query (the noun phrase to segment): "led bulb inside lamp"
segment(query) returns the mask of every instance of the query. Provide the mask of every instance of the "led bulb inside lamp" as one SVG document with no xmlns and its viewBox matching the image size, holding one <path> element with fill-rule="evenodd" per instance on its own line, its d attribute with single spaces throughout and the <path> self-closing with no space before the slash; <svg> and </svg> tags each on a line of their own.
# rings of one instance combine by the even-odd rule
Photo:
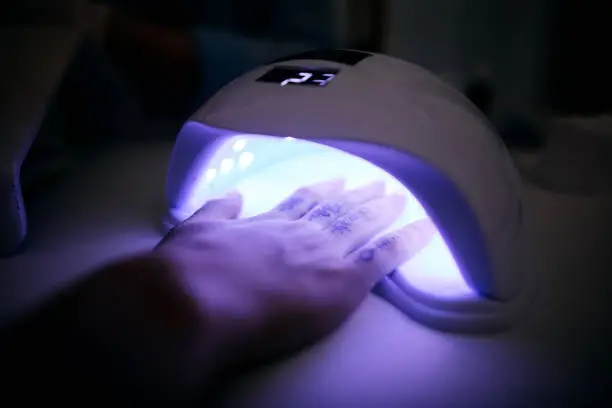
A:
<svg viewBox="0 0 612 408">
<path fill-rule="evenodd" d="M 387 193 L 402 193 L 406 198 L 406 208 L 394 224 L 384 231 L 380 235 L 428 216 L 422 205 L 404 185 L 385 171 L 365 160 L 334 148 L 313 142 L 294 139 L 252 135 L 242 135 L 222 139 L 216 142 L 201 171 L 202 176 L 188 200 L 185 211 L 191 213 L 200 205 L 210 199 L 221 196 L 232 190 L 238 190 L 243 196 L 243 208 L 241 217 L 250 217 L 271 209 L 300 187 L 335 178 L 345 178 L 347 188 L 354 188 L 376 180 L 384 181 Z M 476 296 L 474 292 L 466 283 L 455 260 L 440 233 L 436 233 L 431 243 L 397 270 L 402 278 L 417 290 L 443 298 L 472 298 Z"/>
</svg>

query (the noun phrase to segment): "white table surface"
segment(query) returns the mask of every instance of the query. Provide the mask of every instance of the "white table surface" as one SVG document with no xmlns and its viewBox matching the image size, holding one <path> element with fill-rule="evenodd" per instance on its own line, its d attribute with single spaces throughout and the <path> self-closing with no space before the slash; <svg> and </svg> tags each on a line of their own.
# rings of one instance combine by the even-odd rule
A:
<svg viewBox="0 0 612 408">
<path fill-rule="evenodd" d="M 331 338 L 299 356 L 251 379 L 234 389 L 224 404 L 234 407 L 442 407 L 555 406 L 582 405 L 607 395 L 612 388 L 611 318 L 612 200 L 603 197 L 590 199 L 554 195 L 526 185 L 526 267 L 539 277 L 539 293 L 530 313 L 519 326 L 501 335 L 473 337 L 444 334 L 419 326 L 377 297 L 371 296 L 348 323 Z M 117 256 L 152 247 L 160 237 L 158 224 L 164 209 L 165 171 L 171 148 L 171 144 L 157 143 L 117 149 L 92 160 L 35 199 L 27 202 L 30 227 L 29 246 L 22 254 L 0 260 L 1 319 L 5 321 L 49 295 L 58 287 L 81 275 L 95 265 Z"/>
</svg>

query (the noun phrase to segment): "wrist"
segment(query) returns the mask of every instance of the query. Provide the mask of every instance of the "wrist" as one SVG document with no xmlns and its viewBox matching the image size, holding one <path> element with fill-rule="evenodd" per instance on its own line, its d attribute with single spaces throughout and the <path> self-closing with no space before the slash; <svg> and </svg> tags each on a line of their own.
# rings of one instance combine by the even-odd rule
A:
<svg viewBox="0 0 612 408">
<path fill-rule="evenodd" d="M 156 264 L 174 285 L 177 293 L 189 303 L 189 309 L 186 328 L 190 331 L 182 355 L 184 372 L 189 373 L 189 377 L 199 379 L 201 387 L 213 377 L 220 377 L 230 372 L 241 357 L 240 353 L 244 346 L 241 342 L 243 337 L 236 329 L 243 328 L 245 322 L 237 322 L 235 318 L 235 308 L 221 300 L 226 298 L 227 291 L 217 286 L 213 277 L 215 272 L 211 269 L 194 271 L 183 266 L 181 254 L 167 254 L 163 251 L 154 251 L 145 257 L 148 261 Z"/>
<path fill-rule="evenodd" d="M 84 327 L 92 358 L 104 370 L 108 362 L 99 360 L 112 360 L 113 367 L 108 376 L 117 376 L 115 382 L 128 388 L 138 395 L 146 395 L 152 389 L 161 397 L 184 398 L 193 394 L 212 376 L 220 369 L 216 364 L 217 342 L 209 328 L 209 319 L 200 302 L 188 288 L 181 274 L 164 259 L 149 253 L 110 265 L 86 283 L 79 293 L 79 324 Z"/>
<path fill-rule="evenodd" d="M 163 265 L 170 275 L 174 277 L 185 296 L 192 300 L 197 311 L 198 329 L 195 336 L 196 344 L 192 349 L 194 353 L 192 361 L 198 361 L 199 365 L 208 367 L 206 376 L 222 376 L 231 372 L 243 359 L 243 351 L 249 346 L 245 343 L 250 325 L 254 323 L 253 314 L 254 310 L 245 303 L 243 296 L 239 296 L 232 292 L 236 288 L 231 288 L 218 281 L 214 270 L 214 266 L 206 267 L 196 271 L 184 265 L 184 257 L 179 253 L 167 253 L 162 250 L 155 250 L 151 256 Z M 241 301 L 236 304 L 237 297 Z"/>
</svg>

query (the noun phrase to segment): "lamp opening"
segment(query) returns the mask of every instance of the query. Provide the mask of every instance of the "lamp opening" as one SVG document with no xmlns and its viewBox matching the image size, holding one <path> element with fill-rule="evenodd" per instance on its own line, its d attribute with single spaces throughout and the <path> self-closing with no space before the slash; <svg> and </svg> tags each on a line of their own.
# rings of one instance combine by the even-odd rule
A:
<svg viewBox="0 0 612 408">
<path fill-rule="evenodd" d="M 406 198 L 406 205 L 403 214 L 379 236 L 407 224 L 429 216 L 423 205 L 403 183 L 383 169 L 360 157 L 321 143 L 282 137 L 234 133 L 218 137 L 207 149 L 207 153 L 202 159 L 196 179 L 182 201 L 179 218 L 186 218 L 209 200 L 223 195 L 232 190 L 238 190 L 243 196 L 244 203 L 241 218 L 251 217 L 270 210 L 294 191 L 300 187 L 335 178 L 344 178 L 349 189 L 374 181 L 384 181 L 387 192 L 403 194 Z M 416 290 L 438 298 L 462 298 L 475 296 L 473 289 L 468 285 L 442 234 L 438 231 L 431 243 L 397 270 L 402 279 Z"/>
</svg>

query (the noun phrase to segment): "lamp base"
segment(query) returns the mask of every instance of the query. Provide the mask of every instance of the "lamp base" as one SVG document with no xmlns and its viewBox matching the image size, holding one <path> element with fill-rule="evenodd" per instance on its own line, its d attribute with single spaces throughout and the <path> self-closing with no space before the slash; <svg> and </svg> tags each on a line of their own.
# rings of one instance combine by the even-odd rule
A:
<svg viewBox="0 0 612 408">
<path fill-rule="evenodd" d="M 432 329 L 450 333 L 473 334 L 492 334 L 507 330 L 519 322 L 525 315 L 535 296 L 536 282 L 534 276 L 526 277 L 523 289 L 514 299 L 504 302 L 477 297 L 468 299 L 442 300 L 432 298 L 412 288 L 396 275 L 392 274 L 378 283 L 373 292 L 381 297 L 414 320 Z"/>
</svg>

